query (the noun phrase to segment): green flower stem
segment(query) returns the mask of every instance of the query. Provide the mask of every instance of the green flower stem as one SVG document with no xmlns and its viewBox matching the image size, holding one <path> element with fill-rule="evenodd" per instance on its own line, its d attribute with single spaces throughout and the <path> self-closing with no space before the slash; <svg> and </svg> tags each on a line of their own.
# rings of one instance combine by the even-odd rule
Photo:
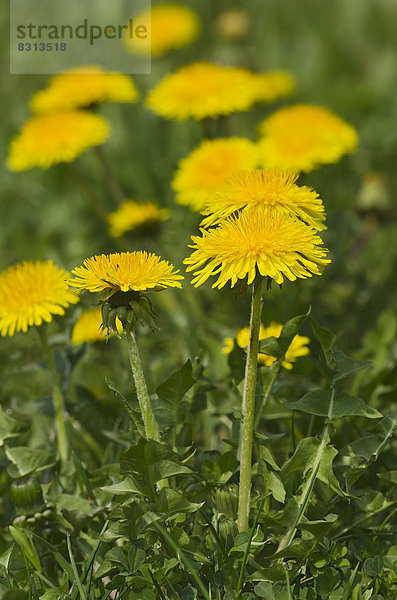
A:
<svg viewBox="0 0 397 600">
<path fill-rule="evenodd" d="M 242 413 L 243 417 L 241 441 L 240 476 L 237 525 L 240 532 L 248 529 L 249 523 L 250 496 L 251 486 L 251 472 L 252 454 L 253 436 L 255 413 L 255 398 L 258 348 L 261 317 L 263 278 L 258 275 L 253 284 L 250 324 L 249 342 L 246 362 Z"/>
<path fill-rule="evenodd" d="M 159 429 L 152 409 L 140 358 L 135 336 L 132 328 L 128 323 L 124 331 L 126 340 L 129 358 L 141 412 L 144 424 L 146 437 L 148 439 L 152 439 L 156 441 L 160 441 Z"/>
<path fill-rule="evenodd" d="M 57 442 L 60 458 L 62 462 L 66 462 L 69 455 L 69 444 L 65 421 L 65 411 L 64 400 L 60 385 L 60 379 L 56 367 L 53 355 L 50 347 L 48 341 L 46 326 L 43 325 L 37 328 L 45 353 L 48 367 L 51 374 L 53 389 L 53 402 L 57 431 Z"/>
<path fill-rule="evenodd" d="M 105 182 L 108 189 L 110 195 L 114 201 L 115 205 L 118 206 L 124 202 L 126 198 L 124 193 L 121 187 L 119 182 L 115 176 L 111 168 L 108 160 L 101 146 L 97 146 L 93 149 L 96 155 L 102 171 L 104 175 Z"/>
</svg>

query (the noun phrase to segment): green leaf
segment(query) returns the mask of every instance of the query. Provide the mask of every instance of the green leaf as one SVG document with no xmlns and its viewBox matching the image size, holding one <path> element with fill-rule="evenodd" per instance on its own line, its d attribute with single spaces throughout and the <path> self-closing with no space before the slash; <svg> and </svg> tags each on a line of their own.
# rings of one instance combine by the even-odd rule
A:
<svg viewBox="0 0 397 600">
<path fill-rule="evenodd" d="M 4 595 L 1 596 L 2 600 L 29 600 L 29 593 L 22 590 L 7 590 Z"/>
<path fill-rule="evenodd" d="M 297 473 L 303 478 L 308 472 L 312 470 L 318 458 L 321 442 L 317 438 L 309 437 L 300 441 L 293 455 L 282 468 L 281 475 L 284 481 L 292 474 Z M 325 445 L 322 454 L 317 476 L 317 478 L 337 493 L 343 495 L 339 483 L 333 472 L 332 463 L 338 452 L 333 446 Z"/>
<path fill-rule="evenodd" d="M 138 431 L 142 437 L 145 437 L 145 430 L 139 406 L 139 402 L 135 391 L 133 394 L 131 402 L 126 399 L 122 393 L 118 390 L 113 382 L 106 377 L 105 378 L 105 382 L 109 389 L 113 392 L 127 412 L 135 426 Z"/>
<path fill-rule="evenodd" d="M 350 454 L 360 456 L 368 461 L 373 458 L 377 458 L 378 454 L 390 438 L 392 435 L 397 422 L 397 413 L 394 412 L 380 420 L 372 430 L 370 434 L 364 436 L 352 442 L 345 447 L 341 449 L 341 453 L 345 455 Z"/>
<path fill-rule="evenodd" d="M 24 426 L 6 414 L 0 406 L 0 447 L 3 446 L 5 440 L 11 438 L 18 437 L 19 433 Z"/>
<path fill-rule="evenodd" d="M 144 563 L 146 558 L 146 553 L 144 549 L 144 544 L 143 540 L 138 539 L 131 547 L 128 553 L 128 559 L 129 569 L 131 573 L 135 573 Z"/>
<path fill-rule="evenodd" d="M 302 560 L 310 553 L 313 548 L 313 539 L 294 539 L 289 546 L 280 551 L 275 553 L 272 557 L 279 558 L 294 558 L 298 560 Z"/>
<path fill-rule="evenodd" d="M 278 359 L 282 359 L 285 353 L 281 348 L 279 343 L 279 339 L 278 339 L 273 336 L 267 338 L 260 341 L 258 351 L 262 353 L 272 356 Z"/>
<path fill-rule="evenodd" d="M 265 488 L 270 491 L 271 494 L 275 500 L 281 503 L 284 503 L 286 494 L 285 489 L 281 480 L 276 473 L 264 467 L 264 476 Z"/>
<path fill-rule="evenodd" d="M 320 520 L 310 521 L 301 521 L 296 527 L 297 529 L 311 533 L 314 537 L 318 539 L 324 537 L 328 531 L 338 519 L 338 515 L 331 513 L 326 515 L 324 519 Z"/>
<path fill-rule="evenodd" d="M 14 540 L 20 547 L 23 553 L 26 557 L 32 564 L 37 571 L 41 573 L 42 570 L 38 553 L 31 539 L 27 536 L 25 532 L 15 525 L 14 526 L 10 525 L 9 530 Z"/>
<path fill-rule="evenodd" d="M 141 492 L 134 482 L 131 476 L 129 476 L 121 481 L 109 486 L 104 486 L 100 488 L 100 489 L 113 495 L 122 495 L 141 494 Z"/>
<path fill-rule="evenodd" d="M 331 353 L 337 366 L 337 372 L 333 379 L 334 383 L 343 379 L 351 374 L 355 372 L 369 367 L 373 363 L 366 361 L 356 360 L 349 357 L 345 355 L 342 351 L 332 347 Z"/>
<path fill-rule="evenodd" d="M 92 514 L 93 508 L 90 502 L 85 498 L 76 495 L 64 493 L 62 494 L 51 495 L 51 499 L 55 504 L 58 510 L 81 511 L 88 515 Z"/>
<path fill-rule="evenodd" d="M 311 311 L 311 307 L 310 306 L 306 314 L 297 316 L 292 318 L 285 323 L 282 329 L 281 333 L 279 337 L 279 345 L 284 357 L 294 337 L 298 334 L 306 320 L 307 320 L 309 316 Z"/>
<path fill-rule="evenodd" d="M 15 546 L 13 543 L 9 548 L 2 553 L 0 557 L 0 573 L 1 571 L 4 577 L 8 573 L 8 569 L 10 560 L 13 550 Z"/>
<path fill-rule="evenodd" d="M 256 571 L 249 576 L 245 578 L 245 581 L 251 581 L 272 582 L 285 581 L 285 567 L 278 565 L 274 565 L 276 566 L 263 568 L 260 570 Z M 257 586 L 255 586 L 255 591 L 257 591 Z M 265 595 L 260 597 L 266 597 Z"/>
<path fill-rule="evenodd" d="M 180 513 L 189 513 L 196 512 L 205 503 L 203 502 L 199 503 L 189 502 L 184 495 L 170 488 L 162 488 L 159 494 L 157 506 L 159 511 L 163 513 L 173 514 Z"/>
<path fill-rule="evenodd" d="M 196 382 L 192 375 L 192 366 L 189 359 L 181 369 L 172 375 L 158 387 L 156 391 L 158 398 L 153 404 L 153 409 L 160 424 L 166 427 L 171 427 L 185 422 L 188 411 L 188 404 L 180 402 L 187 392 Z"/>
<path fill-rule="evenodd" d="M 336 391 L 335 390 L 332 419 L 340 418 L 350 416 L 360 416 L 370 418 L 378 418 L 383 417 L 381 413 L 375 409 L 369 406 L 361 399 L 347 393 Z M 324 417 L 328 416 L 330 397 L 330 391 L 318 389 L 309 392 L 295 402 L 283 402 L 284 406 L 292 410 L 298 410 L 305 413 Z"/>
<path fill-rule="evenodd" d="M 313 334 L 320 344 L 327 364 L 331 369 L 335 369 L 335 362 L 332 353 L 332 348 L 334 344 L 335 340 L 335 335 L 329 331 L 319 326 L 313 317 L 309 317 L 311 326 L 312 326 Z"/>
<path fill-rule="evenodd" d="M 246 352 L 235 343 L 234 342 L 234 346 L 228 357 L 228 363 L 231 374 L 231 376 L 236 384 L 237 385 L 243 380 L 245 373 Z"/>
<path fill-rule="evenodd" d="M 6 448 L 5 450 L 7 457 L 17 468 L 21 477 L 23 477 L 32 473 L 41 471 L 54 465 L 55 463 L 51 454 L 45 451 L 27 447 L 21 447 Z"/>
<path fill-rule="evenodd" d="M 121 455 L 120 464 L 120 471 L 121 475 L 132 475 L 137 485 L 144 493 L 150 497 L 153 492 L 153 487 L 156 482 L 160 480 L 169 477 L 182 474 L 190 474 L 193 472 L 181 463 L 180 457 L 169 448 L 163 444 L 150 440 L 146 440 L 141 438 L 136 445 L 132 446 L 125 452 Z"/>
</svg>

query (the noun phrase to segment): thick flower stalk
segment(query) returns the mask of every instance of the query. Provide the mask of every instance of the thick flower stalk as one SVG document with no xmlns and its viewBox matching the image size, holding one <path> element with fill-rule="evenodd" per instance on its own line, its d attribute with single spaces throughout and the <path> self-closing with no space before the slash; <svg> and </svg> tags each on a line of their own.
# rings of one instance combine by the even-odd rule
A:
<svg viewBox="0 0 397 600">
<path fill-rule="evenodd" d="M 239 499 L 238 514 L 238 527 L 241 532 L 249 527 L 252 450 L 255 413 L 255 390 L 261 315 L 263 281 L 265 277 L 272 279 L 279 284 L 283 283 L 285 277 L 292 281 L 298 278 L 305 278 L 321 274 L 323 269 L 330 261 L 326 258 L 327 250 L 322 247 L 322 241 L 315 230 L 304 223 L 280 211 L 261 206 L 251 210 L 245 210 L 224 220 L 216 227 L 209 230 L 201 229 L 202 237 L 192 236 L 194 253 L 184 261 L 188 271 L 195 271 L 192 283 L 197 287 L 214 275 L 218 277 L 212 287 L 223 288 L 229 281 L 232 288 L 240 281 L 245 281 L 249 285 L 253 284 L 250 325 L 243 394 Z"/>
<path fill-rule="evenodd" d="M 154 254 L 141 251 L 94 256 L 85 260 L 83 266 L 75 268 L 73 272 L 74 278 L 70 280 L 70 285 L 82 291 L 101 292 L 102 330 L 117 331 L 117 318 L 122 323 L 132 372 L 145 429 L 146 437 L 158 441 L 160 437 L 158 428 L 152 408 L 147 388 L 134 332 L 134 326 L 137 321 L 155 328 L 153 308 L 147 294 L 148 290 L 159 291 L 168 287 L 181 287 L 180 280 L 184 278 L 174 270 L 174 266 Z"/>
</svg>

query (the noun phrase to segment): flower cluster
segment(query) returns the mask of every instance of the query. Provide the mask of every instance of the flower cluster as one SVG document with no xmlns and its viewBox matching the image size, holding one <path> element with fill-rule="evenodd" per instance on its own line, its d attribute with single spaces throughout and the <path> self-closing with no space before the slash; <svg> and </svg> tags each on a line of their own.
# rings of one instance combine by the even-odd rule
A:
<svg viewBox="0 0 397 600">
<path fill-rule="evenodd" d="M 138 92 L 131 78 L 116 72 L 107 72 L 96 66 L 85 66 L 71 69 L 53 77 L 46 88 L 33 95 L 31 105 L 34 115 L 22 127 L 18 135 L 11 141 L 7 163 L 8 168 L 15 171 L 22 171 L 36 167 L 46 169 L 58 163 L 71 162 L 86 150 L 104 143 L 109 136 L 110 126 L 104 117 L 85 110 L 98 104 L 109 101 L 116 102 L 135 102 L 138 97 Z"/>
</svg>

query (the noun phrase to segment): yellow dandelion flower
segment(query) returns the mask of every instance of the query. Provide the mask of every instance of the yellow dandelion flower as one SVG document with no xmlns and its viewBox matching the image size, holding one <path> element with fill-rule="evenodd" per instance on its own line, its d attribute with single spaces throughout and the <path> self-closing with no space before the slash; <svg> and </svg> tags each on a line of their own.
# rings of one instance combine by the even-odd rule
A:
<svg viewBox="0 0 397 600">
<path fill-rule="evenodd" d="M 72 344 L 77 345 L 87 342 L 92 343 L 99 341 L 106 341 L 108 337 L 113 336 L 115 332 L 111 332 L 107 335 L 103 335 L 102 322 L 102 314 L 100 306 L 83 311 L 77 320 L 73 328 L 71 338 Z M 123 328 L 121 322 L 116 317 L 116 324 L 118 333 L 122 334 Z"/>
<path fill-rule="evenodd" d="M 176 192 L 176 199 L 178 203 L 189 206 L 194 210 L 199 212 L 204 209 L 210 195 L 214 194 L 228 177 L 235 171 L 241 169 L 250 169 L 255 167 L 257 163 L 256 145 L 248 139 L 235 137 L 221 138 L 214 140 L 204 140 L 199 147 L 193 150 L 190 155 L 180 161 L 171 186 Z"/>
<path fill-rule="evenodd" d="M 66 71 L 51 78 L 47 87 L 34 95 L 31 101 L 31 107 L 34 113 L 43 113 L 63 111 L 86 107 L 95 104 L 106 102 L 115 102 L 124 103 L 135 102 L 138 98 L 138 92 L 132 79 L 126 75 L 116 72 L 106 72 L 100 67 L 94 65 L 75 68 Z"/>
<path fill-rule="evenodd" d="M 156 114 L 169 119 L 185 120 L 191 118 L 198 120 L 247 110 L 255 102 L 257 87 L 253 74 L 246 69 L 222 66 L 202 61 L 190 64 L 167 76 L 151 91 L 147 98 L 146 103 Z"/>
<path fill-rule="evenodd" d="M 41 261 L 25 262 L 9 267 L 0 274 L 0 332 L 2 336 L 13 336 L 17 330 L 26 333 L 29 327 L 34 325 L 39 326 L 44 322 L 51 322 L 53 315 L 63 315 L 69 305 L 78 302 L 79 298 L 68 286 L 65 280 L 67 273 L 56 266 L 50 261 Z"/>
<path fill-rule="evenodd" d="M 289 370 L 293 369 L 293 364 L 298 357 L 304 356 L 309 354 L 309 350 L 308 345 L 311 340 L 307 337 L 296 334 L 286 352 L 285 357 L 281 364 L 285 368 Z M 261 323 L 259 334 L 259 341 L 272 337 L 279 338 L 282 330 L 282 325 L 274 322 L 265 328 Z M 239 347 L 246 349 L 249 342 L 249 327 L 245 327 L 237 331 L 236 340 Z M 258 353 L 257 363 L 267 366 L 272 366 L 277 359 L 273 356 L 262 353 Z M 223 353 L 228 354 L 231 352 L 234 346 L 234 340 L 231 338 L 225 338 L 224 343 Z"/>
<path fill-rule="evenodd" d="M 326 228 L 323 222 L 325 218 L 324 207 L 322 201 L 314 190 L 306 186 L 299 186 L 295 183 L 298 176 L 292 172 L 269 169 L 265 170 L 256 169 L 245 171 L 241 171 L 232 175 L 207 203 L 203 213 L 207 217 L 202 221 L 202 226 L 208 226 L 221 221 L 236 211 L 257 209 L 259 206 L 276 209 L 286 214 L 294 215 L 316 229 L 321 230 Z"/>
<path fill-rule="evenodd" d="M 283 108 L 275 112 L 262 122 L 259 128 L 260 133 L 263 137 L 258 146 L 261 158 L 261 163 L 264 167 L 286 169 L 296 172 L 309 172 L 323 164 L 337 163 L 344 154 L 355 152 L 358 140 L 357 132 L 352 126 L 330 111 L 319 106 L 301 104 Z"/>
<path fill-rule="evenodd" d="M 150 227 L 169 217 L 169 210 L 165 209 L 161 209 L 154 203 L 139 203 L 133 200 L 127 200 L 116 210 L 108 215 L 109 231 L 113 237 L 119 237 L 129 231 Z"/>
<path fill-rule="evenodd" d="M 46 169 L 55 164 L 65 162 L 71 162 L 88 148 L 102 144 L 108 136 L 110 129 L 106 120 L 101 116 L 83 111 L 64 111 L 66 112 L 52 113 L 33 117 L 25 123 L 20 132 L 11 142 L 7 164 L 8 168 L 14 171 L 21 171 L 36 167 Z"/>
<path fill-rule="evenodd" d="M 286 71 L 275 71 L 271 72 L 262 73 L 255 75 L 257 86 L 257 102 L 273 102 L 277 100 L 291 95 L 295 88 L 295 80 L 291 74 Z"/>
<path fill-rule="evenodd" d="M 150 43 L 145 43 L 147 40 L 141 40 L 134 37 L 125 39 L 128 48 L 132 51 L 139 54 L 150 54 L 154 57 L 159 57 L 171 51 L 185 46 L 193 42 L 198 38 L 201 26 L 199 18 L 195 12 L 186 6 L 174 3 L 166 3 L 157 5 L 133 18 L 141 24 L 148 24 L 148 29 L 150 29 Z"/>
<path fill-rule="evenodd" d="M 153 253 L 149 253 L 142 251 L 134 251 L 95 256 L 84 260 L 83 266 L 75 268 L 72 272 L 75 277 L 68 282 L 75 288 L 92 292 L 99 292 L 104 290 L 125 292 L 134 291 L 144 291 L 150 289 L 159 290 L 168 287 L 181 287 L 180 281 L 184 276 L 178 275 L 179 271 L 174 271 L 174 266 Z"/>
<path fill-rule="evenodd" d="M 279 284 L 283 283 L 285 277 L 290 280 L 310 277 L 314 274 L 321 275 L 324 266 L 331 261 L 325 258 L 328 249 L 322 247 L 323 242 L 313 229 L 302 222 L 280 212 L 261 208 L 256 210 L 244 211 L 237 216 L 230 217 L 215 228 L 209 230 L 201 229 L 202 237 L 192 236 L 194 244 L 190 246 L 195 251 L 183 262 L 188 265 L 187 271 L 196 271 L 192 284 L 196 287 L 202 284 L 212 275 L 217 275 L 218 279 L 212 287 L 223 288 L 229 280 L 233 288 L 239 279 L 247 279 L 248 286 L 253 282 L 257 273 L 265 277 L 269 277 Z"/>
</svg>

